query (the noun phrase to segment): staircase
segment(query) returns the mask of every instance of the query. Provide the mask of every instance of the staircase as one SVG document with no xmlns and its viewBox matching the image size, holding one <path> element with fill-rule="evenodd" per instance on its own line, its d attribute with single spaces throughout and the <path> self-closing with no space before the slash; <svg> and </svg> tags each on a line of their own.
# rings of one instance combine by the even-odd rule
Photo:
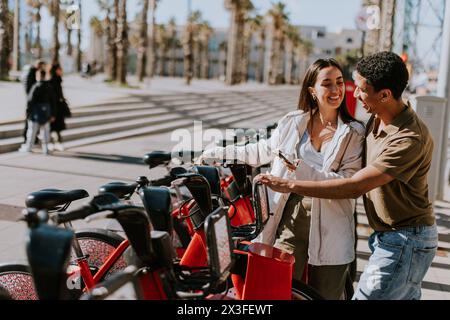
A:
<svg viewBox="0 0 450 320">
<path fill-rule="evenodd" d="M 91 144 L 171 131 L 180 128 L 193 126 L 193 121 L 203 121 L 203 126 L 221 128 L 233 127 L 233 124 L 239 124 L 251 123 L 257 120 L 272 123 L 288 112 L 296 109 L 298 90 L 290 89 L 283 90 L 244 92 L 227 92 L 198 94 L 188 93 L 149 96 L 131 95 L 127 98 L 112 102 L 76 108 L 72 108 L 72 117 L 66 119 L 67 129 L 62 132 L 65 149 Z M 0 125 L 0 153 L 12 152 L 18 150 L 23 140 L 22 136 L 24 121 L 11 121 Z"/>
</svg>

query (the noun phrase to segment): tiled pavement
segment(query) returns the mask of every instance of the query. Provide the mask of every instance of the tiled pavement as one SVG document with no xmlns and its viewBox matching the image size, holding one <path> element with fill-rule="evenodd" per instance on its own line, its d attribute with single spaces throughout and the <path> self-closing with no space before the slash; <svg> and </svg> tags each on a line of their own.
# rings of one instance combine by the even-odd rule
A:
<svg viewBox="0 0 450 320">
<path fill-rule="evenodd" d="M 156 149 L 169 150 L 177 143 L 172 141 L 170 133 L 155 135 L 76 148 L 47 157 L 38 153 L 34 154 L 9 153 L 0 156 L 0 174 L 2 181 L 0 188 L 0 263 L 4 262 L 25 260 L 24 241 L 26 230 L 25 225 L 17 221 L 27 193 L 48 187 L 67 189 L 84 188 L 93 196 L 96 192 L 97 188 L 104 183 L 112 181 L 132 181 L 141 174 L 151 177 L 161 176 L 164 172 L 161 168 L 150 171 L 144 165 L 140 164 L 140 160 L 145 153 Z M 426 276 L 423 285 L 423 299 L 450 299 L 450 186 L 445 189 L 445 201 L 439 201 L 435 203 L 435 211 L 438 223 L 439 233 L 439 249 L 431 267 Z M 367 239 L 371 232 L 359 201 L 358 230 L 359 239 L 357 248 L 358 260 L 358 275 L 362 272 L 370 254 L 367 244 Z M 95 225 L 102 226 L 106 225 L 107 221 L 97 221 Z M 258 129 L 258 119 L 254 119 L 251 124 Z M 274 110 L 268 110 L 265 116 L 267 122 L 267 115 Z M 82 222 L 75 226 L 82 226 Z"/>
</svg>

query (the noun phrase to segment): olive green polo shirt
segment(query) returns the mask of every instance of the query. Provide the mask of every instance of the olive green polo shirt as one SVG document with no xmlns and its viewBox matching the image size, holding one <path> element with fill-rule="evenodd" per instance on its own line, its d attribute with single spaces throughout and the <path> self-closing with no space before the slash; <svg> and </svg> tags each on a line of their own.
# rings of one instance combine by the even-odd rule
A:
<svg viewBox="0 0 450 320">
<path fill-rule="evenodd" d="M 387 184 L 369 191 L 364 197 L 364 204 L 370 226 L 376 231 L 385 231 L 396 230 L 407 227 L 424 226 L 434 225 L 435 219 L 431 203 L 428 197 L 428 190 L 427 175 L 430 168 L 434 143 L 427 128 L 410 106 L 405 106 L 405 110 L 396 117 L 392 123 L 376 134 L 380 121 L 377 117 L 368 126 L 366 140 L 366 166 L 372 166 L 394 178 L 394 180 Z"/>
</svg>

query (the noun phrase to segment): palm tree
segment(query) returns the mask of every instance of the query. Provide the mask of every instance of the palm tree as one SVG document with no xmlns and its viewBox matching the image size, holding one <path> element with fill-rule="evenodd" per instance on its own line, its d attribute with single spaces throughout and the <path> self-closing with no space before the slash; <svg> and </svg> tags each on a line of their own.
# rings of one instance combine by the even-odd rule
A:
<svg viewBox="0 0 450 320">
<path fill-rule="evenodd" d="M 13 60 L 12 69 L 17 72 L 20 68 L 20 38 L 19 34 L 20 28 L 20 0 L 15 0 L 14 17 L 13 39 Z"/>
<path fill-rule="evenodd" d="M 380 30 L 378 29 L 373 29 L 366 32 L 365 31 L 364 51 L 363 55 L 369 55 L 377 52 L 380 45 Z M 365 7 L 373 5 L 377 6 L 381 9 L 381 0 L 363 0 L 363 7 Z"/>
<path fill-rule="evenodd" d="M 148 76 L 153 77 L 155 72 L 156 64 L 156 50 L 155 46 L 156 26 L 156 16 L 155 14 L 157 6 L 159 0 L 150 0 L 151 18 L 151 24 L 150 37 L 148 55 Z"/>
<path fill-rule="evenodd" d="M 380 30 L 379 51 L 391 51 L 393 47 L 394 26 L 395 20 L 395 14 L 396 0 L 382 1 L 381 12 L 381 25 L 383 26 Z"/>
<path fill-rule="evenodd" d="M 82 32 L 82 26 L 81 28 L 82 22 L 82 1 L 80 0 L 78 0 L 79 20 L 79 24 L 80 24 L 77 30 L 77 42 L 76 61 L 77 71 L 80 72 L 82 67 L 82 52 L 81 47 L 82 35 L 81 30 Z"/>
<path fill-rule="evenodd" d="M 60 9 L 60 4 L 59 0 L 44 0 L 45 5 L 48 7 L 50 13 L 53 17 L 54 18 L 53 25 L 53 33 L 52 31 L 53 36 L 51 53 L 52 59 L 51 57 L 52 63 L 53 64 L 55 64 L 59 62 L 59 51 L 60 47 L 59 36 Z"/>
<path fill-rule="evenodd" d="M 43 4 L 42 0 L 27 0 L 27 5 L 32 8 L 34 9 L 33 18 L 33 19 L 36 24 L 36 37 L 33 46 L 37 50 L 37 54 L 36 55 L 38 59 L 42 58 L 42 54 L 41 33 L 41 16 L 40 12 L 43 5 Z"/>
<path fill-rule="evenodd" d="M 242 48 L 241 61 L 241 82 L 246 82 L 248 78 L 248 72 L 250 61 L 249 61 L 252 50 L 251 45 L 253 41 L 253 35 L 257 34 L 259 45 L 255 48 L 258 49 L 258 53 L 260 56 L 262 51 L 262 57 L 257 57 L 262 60 L 261 66 L 264 62 L 264 50 L 265 34 L 263 18 L 261 15 L 256 15 L 251 17 L 246 18 L 246 21 L 243 36 L 243 44 Z M 258 64 L 257 66 L 256 73 L 258 73 Z"/>
<path fill-rule="evenodd" d="M 227 71 L 226 74 L 226 84 L 232 85 L 241 81 L 241 66 L 239 62 L 243 44 L 242 37 L 247 12 L 253 9 L 254 7 L 251 0 L 225 0 L 225 8 L 231 11 L 231 19 L 228 43 Z"/>
<path fill-rule="evenodd" d="M 272 85 L 277 84 L 283 83 L 284 79 L 283 64 L 282 53 L 284 49 L 284 28 L 288 21 L 288 15 L 285 11 L 286 6 L 283 2 L 278 2 L 273 4 L 272 8 L 270 9 L 268 13 L 272 20 L 271 29 L 271 43 L 269 65 L 268 83 Z"/>
<path fill-rule="evenodd" d="M 8 60 L 11 50 L 9 43 L 10 42 L 8 34 L 9 16 L 8 0 L 0 0 L 0 80 L 8 78 L 9 68 Z"/>
<path fill-rule="evenodd" d="M 118 0 L 97 0 L 99 6 L 101 10 L 105 12 L 105 17 L 103 22 L 103 26 L 104 32 L 106 36 L 106 58 L 104 68 L 106 75 L 107 81 L 113 81 L 116 76 L 116 47 L 115 43 L 116 27 L 116 22 L 111 20 L 111 12 L 117 3 L 118 7 Z"/>
<path fill-rule="evenodd" d="M 227 52 L 227 43 L 226 41 L 222 41 L 219 45 L 219 55 L 218 62 L 219 66 L 218 70 L 219 74 L 218 78 L 220 79 L 224 79 L 226 78 Z"/>
<path fill-rule="evenodd" d="M 166 28 L 164 24 L 158 24 L 156 25 L 155 34 L 155 48 L 158 53 L 157 66 L 156 73 L 160 76 L 166 75 L 165 74 L 165 67 L 167 56 L 169 39 Z"/>
<path fill-rule="evenodd" d="M 240 73 L 239 71 L 240 76 L 239 83 L 243 83 L 247 82 L 248 78 L 249 60 L 250 51 L 251 51 L 252 32 L 251 17 L 246 17 L 245 19 L 242 37 L 242 44 L 240 50 L 241 50 L 240 57 Z"/>
<path fill-rule="evenodd" d="M 258 41 L 254 49 L 257 49 L 257 57 L 258 55 L 255 71 L 255 77 L 257 82 L 263 82 L 264 64 L 265 45 L 266 35 L 266 27 L 264 21 L 264 17 L 258 14 L 249 19 L 249 24 L 251 35 L 256 33 Z"/>
<path fill-rule="evenodd" d="M 285 29 L 286 39 L 286 53 L 285 58 L 286 62 L 285 73 L 285 81 L 288 85 L 294 83 L 294 79 L 295 77 L 294 73 L 295 61 L 295 55 L 294 50 L 299 46 L 300 42 L 300 35 L 299 31 L 294 25 L 288 24 Z"/>
<path fill-rule="evenodd" d="M 95 16 L 94 16 L 89 20 L 91 31 L 91 41 L 90 45 L 92 49 L 95 54 L 93 58 L 97 64 L 98 63 L 96 67 L 102 71 L 105 61 L 104 60 L 104 53 L 106 52 L 105 47 L 105 42 L 103 41 L 105 33 L 105 26 L 102 20 Z"/>
<path fill-rule="evenodd" d="M 128 51 L 128 33 L 127 12 L 126 8 L 127 0 L 120 0 L 120 9 L 118 18 L 117 39 L 116 37 L 117 49 L 117 70 L 116 81 L 122 84 L 126 84 L 127 67 Z"/>
<path fill-rule="evenodd" d="M 137 72 L 138 79 L 141 83 L 145 77 L 146 71 L 147 58 L 148 34 L 148 27 L 147 20 L 149 5 L 149 0 L 142 0 L 142 9 L 139 24 L 140 24 L 138 45 L 137 52 Z"/>
<path fill-rule="evenodd" d="M 66 31 L 66 37 L 67 35 L 66 44 L 67 46 L 66 53 L 68 56 L 72 56 L 73 52 L 73 47 L 71 39 L 72 37 L 72 28 L 66 24 L 65 23 Z"/>
<path fill-rule="evenodd" d="M 198 31 L 198 22 L 201 15 L 200 11 L 193 11 L 188 18 L 187 23 L 184 29 L 182 43 L 183 41 L 184 63 L 184 75 L 186 80 L 186 84 L 190 85 L 193 75 L 194 51 L 194 39 L 195 35 Z"/>
<path fill-rule="evenodd" d="M 308 59 L 309 61 L 309 57 L 313 51 L 313 45 L 311 41 L 305 40 L 301 38 L 300 41 L 299 45 L 296 49 L 296 67 L 297 65 L 296 71 L 297 69 L 296 78 L 297 78 L 300 83 L 305 74 L 309 64 Z"/>
<path fill-rule="evenodd" d="M 64 21 L 64 23 L 66 34 L 66 44 L 67 48 L 66 49 L 66 53 L 68 56 L 72 56 L 73 52 L 73 48 L 71 38 L 72 40 L 72 27 L 69 20 L 69 16 L 67 15 L 66 10 L 68 6 L 73 5 L 74 1 L 72 0 L 60 0 L 61 7 L 60 16 L 60 21 Z"/>
<path fill-rule="evenodd" d="M 25 52 L 30 52 L 32 47 L 31 41 L 32 37 L 33 16 L 33 13 L 31 9 L 31 8 L 28 7 L 27 12 L 27 16 L 28 18 L 26 24 L 24 38 L 25 48 Z"/>
<path fill-rule="evenodd" d="M 213 29 L 207 21 L 203 21 L 199 27 L 199 33 L 200 53 L 200 57 L 199 59 L 201 64 L 200 69 L 200 77 L 205 79 L 209 78 L 209 41 L 213 33 Z"/>
<path fill-rule="evenodd" d="M 168 46 L 169 55 L 168 60 L 168 75 L 172 77 L 176 76 L 175 75 L 176 69 L 176 51 L 179 46 L 179 41 L 177 37 L 177 34 L 175 18 L 171 18 L 167 26 Z"/>
<path fill-rule="evenodd" d="M 112 42 L 110 55 L 111 54 L 111 80 L 115 80 L 117 78 L 118 62 L 118 46 L 117 42 L 118 26 L 118 18 L 120 13 L 119 10 L 119 1 L 121 0 L 113 0 L 113 10 L 114 12 L 113 17 L 114 17 L 111 22 L 111 42 Z"/>
</svg>

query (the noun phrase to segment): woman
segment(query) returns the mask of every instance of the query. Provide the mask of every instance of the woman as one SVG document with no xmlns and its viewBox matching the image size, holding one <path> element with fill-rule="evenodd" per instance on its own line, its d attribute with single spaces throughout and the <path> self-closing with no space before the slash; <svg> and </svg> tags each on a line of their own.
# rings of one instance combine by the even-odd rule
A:
<svg viewBox="0 0 450 320">
<path fill-rule="evenodd" d="M 54 91 L 56 102 L 55 117 L 55 121 L 51 123 L 51 129 L 52 138 L 56 150 L 63 151 L 61 131 L 65 130 L 66 128 L 65 118 L 72 116 L 66 100 L 63 94 L 62 85 L 62 76 L 63 72 L 60 64 L 54 64 L 51 68 L 51 83 Z"/>
<path fill-rule="evenodd" d="M 29 114 L 26 144 L 22 145 L 19 151 L 31 152 L 35 142 L 37 134 L 42 130 L 42 149 L 44 154 L 49 155 L 49 150 L 48 146 L 50 131 L 50 123 L 54 121 L 55 117 L 55 98 L 52 90 L 53 90 L 48 80 L 49 76 L 47 70 L 38 70 L 36 73 L 36 83 L 32 86 L 28 96 L 28 104 L 30 109 Z"/>
<path fill-rule="evenodd" d="M 271 162 L 271 174 L 286 179 L 296 179 L 296 174 L 276 153 L 281 150 L 292 162 L 301 163 L 303 174 L 314 180 L 349 177 L 359 170 L 362 164 L 361 158 L 364 136 L 364 127 L 349 115 L 345 102 L 345 87 L 342 69 L 335 59 L 319 59 L 309 67 L 301 89 L 298 110 L 288 114 L 281 119 L 270 139 L 240 147 L 232 146 L 207 150 L 203 153 L 202 158 L 227 159 L 238 159 L 256 167 Z M 350 263 L 355 259 L 354 240 L 355 223 L 353 215 L 356 203 L 354 199 L 335 200 L 313 199 L 294 194 L 283 194 L 270 191 L 271 210 L 274 214 L 256 241 L 273 245 L 294 255 L 295 261 L 293 278 L 301 280 L 306 264 L 310 263 L 308 283 L 313 287 L 326 299 L 340 299 L 343 294 L 346 276 Z"/>
</svg>

